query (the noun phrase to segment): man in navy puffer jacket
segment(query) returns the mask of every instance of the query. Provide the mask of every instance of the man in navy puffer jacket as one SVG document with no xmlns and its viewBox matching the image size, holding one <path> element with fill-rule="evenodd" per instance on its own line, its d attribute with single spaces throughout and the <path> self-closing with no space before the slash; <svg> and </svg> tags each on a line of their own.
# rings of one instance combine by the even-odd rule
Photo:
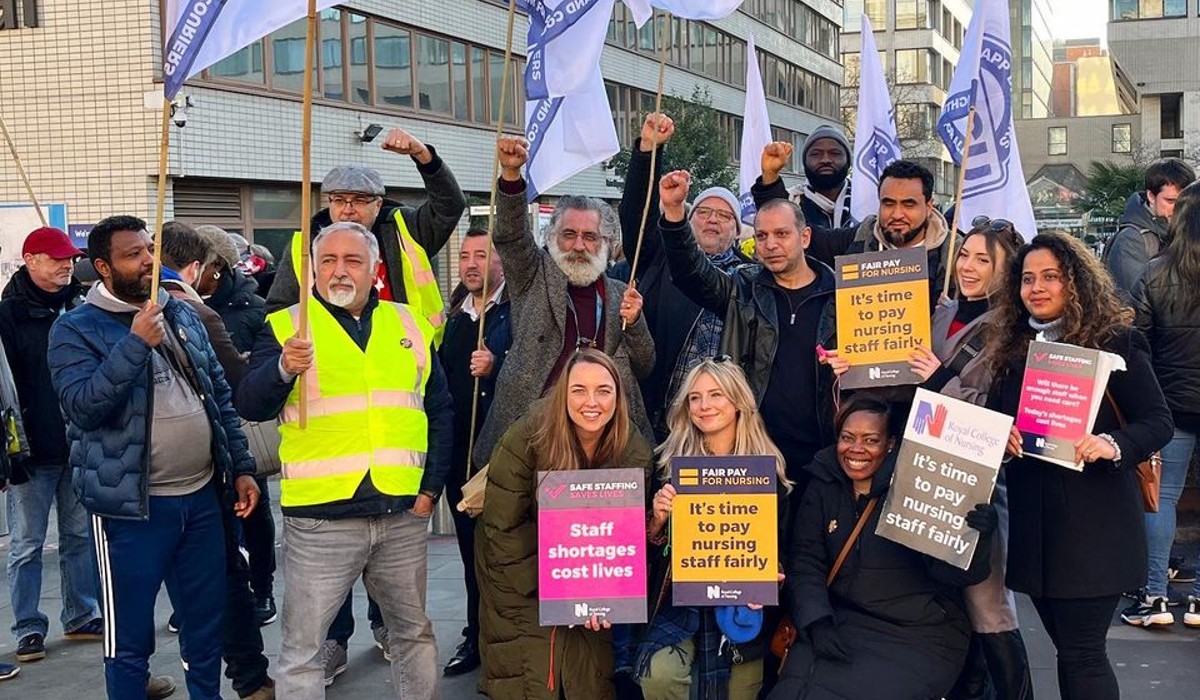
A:
<svg viewBox="0 0 1200 700">
<path fill-rule="evenodd" d="M 89 236 L 87 248 L 102 282 L 90 290 L 86 303 L 59 319 L 52 328 L 48 355 L 51 377 L 67 422 L 74 489 L 93 516 L 106 622 L 104 652 L 107 691 L 109 700 L 145 699 L 149 656 L 154 651 L 154 601 L 162 582 L 167 582 L 180 606 L 187 685 L 192 700 L 220 699 L 221 625 L 225 595 L 223 578 L 212 573 L 224 571 L 223 527 L 218 499 L 236 492 L 235 514 L 245 518 L 257 504 L 254 463 L 231 402 L 231 393 L 201 321 L 192 309 L 163 292 L 151 304 L 152 240 L 140 218 L 114 216 L 97 224 Z"/>
</svg>

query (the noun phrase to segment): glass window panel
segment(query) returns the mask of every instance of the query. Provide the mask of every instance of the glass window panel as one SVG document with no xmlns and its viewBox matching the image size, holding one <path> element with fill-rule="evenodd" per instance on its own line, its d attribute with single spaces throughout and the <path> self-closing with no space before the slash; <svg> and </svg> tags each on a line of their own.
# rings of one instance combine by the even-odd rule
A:
<svg viewBox="0 0 1200 700">
<path fill-rule="evenodd" d="M 377 22 L 375 26 L 374 51 L 375 86 L 379 105 L 409 108 L 413 108 L 411 62 L 411 36 L 409 31 Z"/>
<path fill-rule="evenodd" d="M 288 25 L 271 35 L 272 57 L 273 62 L 272 85 L 274 89 L 303 92 L 304 57 L 306 40 L 306 20 L 301 19 Z M 314 74 L 316 71 L 316 63 L 314 63 Z M 314 55 L 318 48 L 314 46 Z"/>
<path fill-rule="evenodd" d="M 449 44 L 446 40 L 418 34 L 417 49 L 417 80 L 419 101 L 418 105 L 420 109 L 448 115 L 451 113 L 450 94 Z"/>
<path fill-rule="evenodd" d="M 490 111 L 492 123 L 498 122 L 500 115 L 500 100 L 503 78 L 504 54 L 497 52 L 489 52 L 490 99 L 491 103 Z M 516 124 L 513 95 L 513 82 L 511 74 L 508 83 L 508 93 L 505 99 L 504 123 L 510 125 Z"/>
<path fill-rule="evenodd" d="M 747 47 L 745 42 L 735 38 L 731 44 L 731 62 L 732 68 L 731 83 L 738 86 L 744 86 L 747 68 L 746 61 L 746 55 Z"/>
<path fill-rule="evenodd" d="M 1117 153 L 1131 153 L 1131 124 L 1117 124 L 1112 126 L 1112 152 Z"/>
<path fill-rule="evenodd" d="M 210 67 L 210 76 L 215 79 L 229 80 L 261 85 L 265 83 L 265 75 L 263 64 L 262 42 L 259 41 L 234 53 Z"/>
<path fill-rule="evenodd" d="M 472 87 L 471 120 L 478 123 L 488 123 L 486 110 L 487 100 L 487 91 L 485 59 L 486 53 L 483 49 L 472 47 L 471 52 L 470 78 Z"/>
<path fill-rule="evenodd" d="M 299 220 L 301 208 L 301 194 L 299 189 L 285 188 L 264 188 L 254 187 L 252 194 L 252 210 L 254 218 L 260 220 Z"/>
<path fill-rule="evenodd" d="M 368 52 L 367 17 L 348 13 L 349 24 L 348 28 L 350 83 L 350 91 L 351 101 L 357 104 L 372 104 L 368 65 L 369 61 Z"/>
<path fill-rule="evenodd" d="M 1138 13 L 1138 0 L 1113 0 L 1112 5 L 1112 17 L 1115 19 L 1137 19 Z"/>
<path fill-rule="evenodd" d="M 1187 14 L 1187 0 L 1164 0 L 1163 17 L 1185 17 Z"/>
<path fill-rule="evenodd" d="M 451 42 L 451 66 L 453 82 L 453 114 L 456 119 L 463 120 L 468 119 L 468 110 L 469 94 L 467 74 L 467 50 L 464 44 L 457 42 Z"/>
<path fill-rule="evenodd" d="M 705 27 L 704 32 L 705 41 L 704 58 L 704 73 L 710 76 L 718 76 L 718 71 L 717 66 L 720 59 L 718 55 L 717 46 L 717 31 L 711 28 Z"/>
<path fill-rule="evenodd" d="M 319 33 L 321 44 L 321 64 L 324 96 L 328 99 L 345 100 L 343 73 L 342 28 L 341 11 L 334 9 L 322 10 L 320 17 Z"/>
<path fill-rule="evenodd" d="M 1066 127 L 1050 127 L 1048 131 L 1048 155 L 1067 155 L 1067 131 Z"/>
<path fill-rule="evenodd" d="M 1163 0 L 1139 0 L 1139 18 L 1145 19 L 1150 18 L 1161 18 L 1163 15 Z"/>
</svg>

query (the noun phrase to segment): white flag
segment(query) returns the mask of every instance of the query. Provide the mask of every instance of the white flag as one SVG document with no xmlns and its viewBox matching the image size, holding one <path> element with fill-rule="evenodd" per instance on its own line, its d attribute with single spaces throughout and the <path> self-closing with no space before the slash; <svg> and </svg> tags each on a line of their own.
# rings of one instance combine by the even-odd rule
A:
<svg viewBox="0 0 1200 700">
<path fill-rule="evenodd" d="M 271 33 L 307 15 L 307 0 L 273 0 L 266 2 L 259 0 L 166 0 L 164 8 L 165 26 L 170 28 L 165 34 L 163 54 L 164 96 L 172 100 L 183 82 L 223 59 Z M 333 6 L 337 0 L 317 0 L 318 11 Z"/>
<path fill-rule="evenodd" d="M 650 19 L 653 13 L 653 7 L 665 10 L 680 18 L 701 20 L 720 19 L 732 14 L 742 4 L 743 0 L 623 0 L 633 16 L 636 25 L 640 28 Z"/>
<path fill-rule="evenodd" d="M 567 95 L 585 87 L 592 73 L 598 68 L 615 0 L 520 0 L 519 5 L 528 12 L 530 22 L 527 36 L 526 95 L 531 100 Z"/>
<path fill-rule="evenodd" d="M 761 173 L 761 155 L 764 148 L 773 141 L 766 99 L 756 54 L 754 37 L 751 33 L 747 38 L 746 71 L 746 90 L 743 123 L 743 131 L 740 144 L 739 195 L 741 206 L 741 220 L 746 221 L 751 220 L 756 211 L 751 192 L 751 188 Z"/>
<path fill-rule="evenodd" d="M 879 210 L 878 189 L 883 170 L 902 155 L 890 97 L 869 19 L 865 13 L 861 18 L 861 37 L 860 68 L 851 189 L 851 215 L 860 222 L 870 215 L 877 215 Z"/>
<path fill-rule="evenodd" d="M 960 222 L 970 222 L 979 215 L 1010 220 L 1018 232 L 1028 240 L 1038 233 L 1020 158 L 1013 121 L 1012 60 L 1008 3 L 1003 0 L 978 0 L 965 37 L 962 53 L 937 125 L 938 132 L 956 163 L 961 164 L 968 110 L 972 105 L 976 108 L 971 147 L 965 163 L 966 172 L 962 200 L 957 215 Z"/>
<path fill-rule="evenodd" d="M 574 175 L 615 155 L 620 149 L 602 77 L 598 66 L 594 66 L 590 78 L 582 89 L 568 96 L 526 101 L 526 137 L 529 143 L 529 156 L 526 169 L 527 195 L 530 201 Z"/>
</svg>

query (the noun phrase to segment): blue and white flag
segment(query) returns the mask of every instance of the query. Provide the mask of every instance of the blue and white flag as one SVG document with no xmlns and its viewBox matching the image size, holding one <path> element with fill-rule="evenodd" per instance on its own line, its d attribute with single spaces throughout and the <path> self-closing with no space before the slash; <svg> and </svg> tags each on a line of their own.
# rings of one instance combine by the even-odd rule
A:
<svg viewBox="0 0 1200 700">
<path fill-rule="evenodd" d="M 965 37 L 962 53 L 937 125 L 937 130 L 955 162 L 961 166 L 967 117 L 970 106 L 976 108 L 970 152 L 966 156 L 964 189 L 957 219 L 961 222 L 969 222 L 979 215 L 1010 220 L 1027 240 L 1037 234 L 1036 224 L 1019 154 L 1013 120 L 1012 71 L 1009 6 L 1004 0 L 978 0 Z"/>
<path fill-rule="evenodd" d="M 766 99 L 756 54 L 753 33 L 747 37 L 746 70 L 746 91 L 743 122 L 743 131 L 740 144 L 739 187 L 739 195 L 742 221 L 751 221 L 756 212 L 751 189 L 757 179 L 761 174 L 761 155 L 764 148 L 773 141 Z"/>
<path fill-rule="evenodd" d="M 599 66 L 594 66 L 584 88 L 568 96 L 526 101 L 526 138 L 529 143 L 526 171 L 527 195 L 530 201 L 574 175 L 615 155 L 620 148 Z"/>
<path fill-rule="evenodd" d="M 878 189 L 883 170 L 891 163 L 901 158 L 901 149 L 890 96 L 874 38 L 873 30 L 867 15 L 861 17 L 861 57 L 852 173 L 850 210 L 853 217 L 860 221 L 871 215 L 877 215 L 879 210 Z"/>
<path fill-rule="evenodd" d="M 209 0 L 166 0 L 164 4 L 165 27 L 171 28 L 164 34 L 163 59 L 164 95 L 168 100 L 173 99 L 183 83 L 203 70 L 269 34 L 307 15 L 307 0 Z M 318 11 L 333 6 L 337 0 L 317 0 Z"/>
<path fill-rule="evenodd" d="M 568 95 L 584 87 L 599 64 L 615 0 L 519 0 L 519 6 L 528 12 L 530 22 L 527 37 L 527 58 L 525 84 L 527 99 L 534 100 Z"/>
<path fill-rule="evenodd" d="M 734 13 L 744 0 L 623 0 L 629 9 L 638 27 L 642 27 L 652 16 L 654 7 L 665 10 L 680 18 L 700 20 L 720 19 Z"/>
</svg>

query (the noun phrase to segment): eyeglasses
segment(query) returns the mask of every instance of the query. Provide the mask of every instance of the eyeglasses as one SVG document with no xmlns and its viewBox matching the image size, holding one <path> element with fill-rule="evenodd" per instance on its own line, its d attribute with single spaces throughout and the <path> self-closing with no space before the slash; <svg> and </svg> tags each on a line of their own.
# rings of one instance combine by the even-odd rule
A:
<svg viewBox="0 0 1200 700">
<path fill-rule="evenodd" d="M 714 216 L 720 221 L 726 223 L 734 222 L 735 218 L 733 213 L 724 210 L 707 207 L 698 207 L 693 210 L 693 216 L 702 219 L 707 219 Z"/>
<path fill-rule="evenodd" d="M 580 232 L 570 229 L 565 229 L 560 234 L 560 238 L 565 241 L 573 243 L 580 237 L 587 244 L 595 244 L 603 237 L 601 233 L 589 231 Z"/>
<path fill-rule="evenodd" d="M 342 208 L 353 207 L 357 209 L 365 208 L 381 198 L 377 197 L 368 197 L 362 196 L 346 197 L 337 195 L 333 195 L 328 198 L 330 205 L 335 207 Z"/>
<path fill-rule="evenodd" d="M 986 227 L 996 231 L 1015 231 L 1015 226 L 1011 221 L 1001 218 L 994 219 L 984 215 L 978 215 L 972 221 L 972 227 L 976 229 L 982 229 Z"/>
</svg>

